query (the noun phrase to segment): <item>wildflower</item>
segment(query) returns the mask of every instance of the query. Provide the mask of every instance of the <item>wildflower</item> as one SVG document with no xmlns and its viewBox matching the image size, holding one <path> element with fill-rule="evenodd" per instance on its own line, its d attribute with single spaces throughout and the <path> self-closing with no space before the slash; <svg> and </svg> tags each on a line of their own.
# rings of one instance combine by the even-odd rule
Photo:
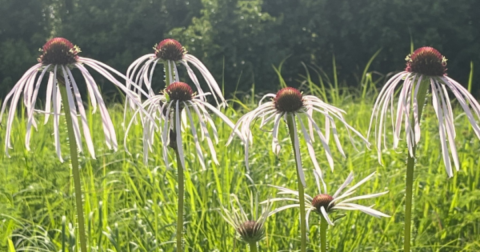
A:
<svg viewBox="0 0 480 252">
<path fill-rule="evenodd" d="M 370 123 L 369 135 L 373 124 L 375 124 L 375 136 L 379 159 L 381 158 L 382 144 L 382 138 L 386 149 L 386 137 L 387 117 L 389 109 L 392 116 L 393 138 L 393 148 L 398 147 L 403 122 L 405 126 L 406 141 L 410 156 L 414 158 L 414 149 L 421 139 L 420 120 L 424 102 L 424 98 L 429 85 L 431 89 L 433 107 L 439 122 L 439 133 L 443 159 L 448 176 L 452 178 L 453 174 L 450 159 L 452 158 L 456 169 L 459 170 L 459 164 L 455 142 L 455 127 L 452 107 L 448 93 L 449 90 L 455 97 L 464 111 L 476 134 L 480 139 L 480 128 L 476 121 L 480 118 L 480 105 L 472 95 L 460 84 L 446 75 L 447 59 L 432 47 L 421 47 L 406 57 L 407 64 L 406 69 L 390 78 L 381 91 L 375 103 Z M 401 87 L 396 108 L 394 106 L 394 97 L 397 87 Z"/>
<path fill-rule="evenodd" d="M 251 212 L 245 212 L 237 197 L 232 194 L 231 197 L 233 198 L 230 203 L 230 210 L 226 208 L 222 207 L 222 217 L 235 229 L 239 239 L 249 244 L 253 245 L 257 242 L 263 239 L 265 235 L 265 229 L 264 225 L 267 217 L 269 216 L 271 209 L 271 203 L 267 201 L 266 205 L 262 208 L 259 214 L 259 208 L 256 197 L 255 200 L 251 197 L 250 202 L 250 208 Z"/>
<path fill-rule="evenodd" d="M 34 116 L 34 111 L 39 111 L 45 114 L 45 124 L 53 113 L 55 146 L 58 157 L 63 162 L 60 148 L 59 119 L 62 99 L 60 92 L 60 85 L 65 85 L 70 109 L 75 138 L 79 151 L 82 151 L 80 124 L 81 123 L 84 137 L 90 155 L 95 158 L 94 147 L 87 121 L 85 110 L 77 83 L 73 77 L 72 72 L 73 67 L 79 69 L 84 79 L 94 113 L 98 107 L 102 118 L 103 129 L 106 139 L 106 143 L 109 149 L 117 149 L 116 136 L 112 122 L 100 92 L 95 81 L 85 66 L 89 67 L 98 72 L 115 85 L 122 89 L 133 102 L 138 102 L 135 94 L 124 87 L 111 73 L 125 79 L 122 74 L 101 62 L 88 58 L 77 56 L 81 49 L 66 39 L 57 37 L 50 40 L 41 49 L 42 53 L 37 64 L 30 68 L 26 72 L 7 95 L 4 101 L 0 114 L 0 123 L 8 102 L 10 104 L 6 126 L 5 149 L 8 156 L 8 149 L 12 147 L 10 137 L 17 104 L 22 94 L 27 113 L 27 128 L 25 140 L 26 149 L 30 150 L 31 127 L 37 128 L 37 123 Z M 49 75 L 46 90 L 45 110 L 35 110 L 38 94 L 43 79 L 47 71 Z M 80 115 L 80 123 L 76 114 Z"/>
<path fill-rule="evenodd" d="M 188 54 L 184 47 L 177 41 L 173 39 L 165 39 L 154 47 L 154 53 L 149 54 L 142 56 L 133 62 L 129 67 L 127 71 L 127 77 L 135 81 L 141 88 L 144 83 L 150 96 L 154 96 L 153 91 L 151 86 L 153 74 L 157 63 L 163 63 L 165 67 L 165 74 L 168 81 L 167 86 L 174 82 L 179 82 L 179 76 L 177 68 L 177 63 L 179 63 L 185 67 L 190 78 L 196 86 L 201 99 L 205 99 L 205 93 L 202 89 L 199 81 L 190 65 L 194 66 L 201 74 L 205 80 L 217 104 L 225 102 L 221 91 L 217 83 L 211 74 L 201 61 L 191 54 Z M 130 88 L 130 87 L 127 83 L 127 87 Z"/>
<path fill-rule="evenodd" d="M 250 126 L 256 118 L 261 118 L 260 128 L 264 127 L 267 123 L 273 122 L 272 137 L 272 149 L 274 153 L 278 155 L 280 148 L 278 137 L 279 126 L 282 119 L 286 121 L 290 117 L 294 123 L 293 126 L 294 140 L 292 140 L 296 154 L 297 171 L 304 187 L 305 185 L 305 180 L 301 164 L 299 148 L 299 139 L 295 117 L 297 118 L 304 139 L 307 145 L 308 152 L 315 169 L 321 174 L 320 167 L 316 159 L 315 151 L 313 147 L 314 136 L 314 132 L 317 134 L 324 148 L 329 165 L 333 171 L 334 164 L 330 149 L 328 145 L 330 130 L 331 129 L 337 147 L 340 153 L 345 156 L 338 136 L 334 117 L 344 124 L 350 135 L 350 130 L 362 138 L 365 143 L 369 143 L 361 134 L 348 124 L 345 121 L 342 115 L 344 111 L 328 104 L 313 95 L 303 95 L 299 90 L 290 87 L 286 87 L 277 92 L 277 94 L 267 94 L 261 99 L 257 108 L 241 117 L 236 124 L 234 129 L 238 128 L 245 140 L 249 139 L 245 146 L 245 161 L 248 168 L 248 145 L 253 143 L 253 138 L 250 130 Z M 315 121 L 312 116 L 314 111 L 323 114 L 326 120 L 325 122 L 326 134 L 324 135 Z M 301 115 L 305 117 L 308 123 L 309 134 L 307 128 Z M 233 133 L 230 137 L 229 142 L 233 139 Z M 267 103 L 263 100 L 271 98 Z M 349 139 L 353 142 L 352 138 Z"/>
<path fill-rule="evenodd" d="M 350 173 L 345 181 L 333 195 L 328 194 L 325 183 L 323 181 L 321 175 L 314 171 L 314 174 L 318 191 L 317 195 L 313 197 L 305 193 L 305 203 L 307 211 L 307 230 L 308 228 L 308 217 L 312 211 L 322 216 L 326 220 L 329 225 L 334 225 L 334 223 L 329 216 L 329 213 L 338 210 L 358 210 L 367 214 L 378 218 L 381 217 L 391 217 L 370 207 L 357 204 L 351 202 L 363 199 L 375 198 L 389 192 L 387 191 L 374 194 L 370 194 L 348 198 L 355 193 L 357 188 L 366 182 L 374 176 L 375 172 L 371 174 L 344 192 L 342 192 L 354 179 L 353 173 Z M 280 190 L 278 194 L 283 195 L 288 194 L 293 195 L 298 197 L 299 192 L 286 188 L 278 186 L 272 186 Z M 286 209 L 299 207 L 298 203 L 283 206 L 272 211 L 270 215 L 277 213 Z M 293 198 L 275 198 L 270 200 L 271 202 L 282 201 L 290 201 L 299 202 L 299 199 Z M 321 188 L 323 186 L 323 193 Z"/>
<path fill-rule="evenodd" d="M 215 114 L 231 127 L 235 126 L 223 113 L 207 102 L 202 99 L 204 95 L 208 95 L 208 93 L 200 94 L 195 94 L 192 89 L 188 84 L 181 82 L 174 82 L 167 87 L 162 93 L 148 98 L 141 106 L 150 117 L 142 119 L 144 131 L 143 139 L 144 143 L 144 162 L 147 163 L 148 159 L 148 151 L 153 148 L 155 131 L 157 128 L 161 133 L 161 138 L 163 146 L 163 158 L 167 167 L 169 167 L 168 156 L 168 146 L 178 150 L 182 167 L 185 167 L 181 129 L 186 126 L 184 122 L 181 118 L 188 118 L 189 124 L 196 150 L 201 165 L 205 170 L 204 156 L 200 141 L 206 139 L 212 160 L 218 165 L 218 161 L 214 147 L 213 140 L 218 144 L 218 134 L 214 122 L 210 116 L 209 111 Z M 191 114 L 196 114 L 200 125 L 196 125 Z M 135 120 L 135 116 L 129 123 L 125 140 L 126 141 L 129 129 Z M 197 131 L 197 127 L 200 127 L 200 140 Z M 209 131 L 208 126 L 210 126 L 211 134 Z M 136 115 L 140 110 L 138 108 Z"/>
</svg>

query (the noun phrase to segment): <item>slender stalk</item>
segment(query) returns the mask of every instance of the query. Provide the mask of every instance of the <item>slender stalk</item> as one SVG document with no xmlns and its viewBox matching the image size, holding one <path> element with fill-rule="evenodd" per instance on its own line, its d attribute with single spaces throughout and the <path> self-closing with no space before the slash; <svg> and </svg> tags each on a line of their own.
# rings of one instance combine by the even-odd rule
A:
<svg viewBox="0 0 480 252">
<path fill-rule="evenodd" d="M 176 116 L 177 110 L 173 114 L 173 120 L 174 120 L 172 133 L 170 136 L 170 146 L 175 152 L 177 164 L 177 177 L 178 189 L 177 212 L 177 220 L 176 243 L 176 251 L 183 251 L 183 232 L 184 194 L 184 168 L 182 164 L 178 148 L 183 148 L 183 146 L 178 146 L 176 140 L 177 134 L 181 134 L 180 125 L 176 125 Z M 174 63 L 170 61 L 166 61 L 164 64 L 165 78 L 166 86 L 170 85 L 171 81 L 170 76 L 174 77 L 174 73 L 172 65 Z M 171 141 L 175 141 L 174 145 Z"/>
<path fill-rule="evenodd" d="M 171 83 L 170 75 L 173 76 L 174 76 L 173 70 L 169 60 L 167 60 L 164 64 L 165 79 L 166 87 Z"/>
<path fill-rule="evenodd" d="M 405 216 L 404 239 L 404 252 L 410 252 L 410 248 L 411 244 L 410 245 L 411 235 L 411 218 L 412 208 L 413 188 L 414 166 L 415 161 L 415 157 L 408 155 L 407 165 L 406 178 L 406 188 L 405 211 Z M 415 154 L 416 146 L 414 146 L 412 151 L 414 156 Z"/>
<path fill-rule="evenodd" d="M 411 155 L 407 152 L 407 162 L 406 181 L 405 216 L 404 239 L 404 252 L 411 252 L 411 226 L 412 218 L 413 192 L 414 170 L 415 163 L 416 157 L 416 147 L 415 142 L 413 147 L 412 145 L 412 151 Z M 429 80 L 420 82 L 420 87 L 417 96 L 417 100 L 419 108 L 418 113 L 418 119 L 420 124 L 420 122 L 423 110 L 424 104 L 425 99 L 429 84 Z M 411 117 L 412 125 L 414 125 L 414 119 Z"/>
<path fill-rule="evenodd" d="M 303 185 L 301 181 L 300 175 L 298 172 L 299 165 L 296 161 L 297 172 L 297 177 L 298 189 L 300 209 L 300 215 L 301 237 L 301 252 L 306 252 L 306 215 L 305 204 L 304 189 Z M 294 136 L 293 117 L 295 116 L 287 116 L 287 123 L 289 131 L 290 138 L 292 143 L 292 147 L 295 158 L 295 160 L 297 160 L 297 154 Z M 298 157 L 299 161 L 301 157 Z"/>
<path fill-rule="evenodd" d="M 256 242 L 251 242 L 249 243 L 250 251 L 251 252 L 257 252 L 258 250 L 257 251 L 257 246 Z"/>
<path fill-rule="evenodd" d="M 77 215 L 79 233 L 81 252 L 87 252 L 86 233 L 85 234 L 83 206 L 82 197 L 81 182 L 80 178 L 78 157 L 77 146 L 74 133 L 72 121 L 72 117 L 70 113 L 70 107 L 68 101 L 67 92 L 63 76 L 59 76 L 58 81 L 58 85 L 60 89 L 64 107 L 67 128 L 69 139 L 70 152 L 75 194 Z"/>
<path fill-rule="evenodd" d="M 178 194 L 178 204 L 177 202 L 178 207 L 177 212 L 178 212 L 177 219 L 177 226 L 176 237 L 177 251 L 183 251 L 183 220 L 184 198 L 184 171 L 181 162 L 179 154 L 178 149 L 175 149 L 176 158 L 177 162 L 177 172 Z M 182 148 L 182 145 L 178 147 Z"/>
<path fill-rule="evenodd" d="M 320 236 L 321 248 L 321 252 L 327 252 L 327 232 L 328 224 L 324 217 L 322 215 L 320 225 Z"/>
</svg>

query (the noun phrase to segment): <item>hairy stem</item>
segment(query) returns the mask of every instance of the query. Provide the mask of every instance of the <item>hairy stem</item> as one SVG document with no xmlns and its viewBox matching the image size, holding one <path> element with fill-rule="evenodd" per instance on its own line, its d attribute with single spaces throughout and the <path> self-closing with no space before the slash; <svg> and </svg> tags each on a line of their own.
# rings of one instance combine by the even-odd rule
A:
<svg viewBox="0 0 480 252">
<path fill-rule="evenodd" d="M 166 85 L 165 88 L 171 84 L 172 80 L 170 77 L 171 76 L 173 77 L 175 73 L 174 73 L 170 62 L 172 61 L 168 60 L 164 62 L 165 81 Z"/>
<path fill-rule="evenodd" d="M 306 216 L 305 203 L 304 188 L 298 170 L 301 165 L 296 162 L 297 177 L 298 189 L 300 209 L 300 215 L 301 237 L 301 252 L 306 252 Z M 290 138 L 292 143 L 292 147 L 295 158 L 296 161 L 297 159 L 297 154 L 296 148 L 298 148 L 299 147 L 295 145 L 294 132 L 294 116 L 287 116 L 287 123 L 289 131 Z M 301 160 L 300 156 L 297 160 Z"/>
<path fill-rule="evenodd" d="M 327 232 L 328 224 L 324 217 L 322 215 L 320 225 L 320 236 L 321 248 L 321 252 L 327 252 Z"/>
<path fill-rule="evenodd" d="M 184 172 L 180 158 L 180 156 L 178 150 L 179 149 L 175 149 L 176 158 L 177 162 L 177 172 L 178 194 L 178 204 L 177 202 L 178 207 L 177 224 L 177 230 L 176 237 L 177 251 L 183 251 L 183 220 L 184 198 Z M 179 146 L 180 149 L 183 146 Z"/>
<path fill-rule="evenodd" d="M 77 215 L 79 233 L 81 252 L 87 252 L 87 246 L 85 229 L 84 224 L 84 218 L 82 197 L 81 182 L 80 178 L 78 157 L 77 146 L 74 133 L 72 121 L 72 116 L 70 113 L 70 105 L 69 107 L 67 92 L 63 76 L 60 75 L 58 79 L 58 85 L 60 89 L 64 107 L 67 128 L 69 140 L 70 152 L 75 194 Z"/>
</svg>

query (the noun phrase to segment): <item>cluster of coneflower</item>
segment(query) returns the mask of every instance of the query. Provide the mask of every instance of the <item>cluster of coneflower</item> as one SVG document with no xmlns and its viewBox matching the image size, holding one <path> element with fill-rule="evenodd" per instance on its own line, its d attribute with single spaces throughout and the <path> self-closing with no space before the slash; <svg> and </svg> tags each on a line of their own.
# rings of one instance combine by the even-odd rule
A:
<svg viewBox="0 0 480 252">
<path fill-rule="evenodd" d="M 126 127 L 126 140 L 132 123 L 140 121 L 143 127 L 144 163 L 148 163 L 148 155 L 153 149 L 156 132 L 161 136 L 162 154 L 165 166 L 170 167 L 169 151 L 175 151 L 178 182 L 178 208 L 176 250 L 183 251 L 183 205 L 185 160 L 182 132 L 190 130 L 200 166 L 206 168 L 205 156 L 208 154 L 212 161 L 218 164 L 215 147 L 218 141 L 217 129 L 212 116 L 217 116 L 233 130 L 228 143 L 237 137 L 245 144 L 245 168 L 249 169 L 249 147 L 254 139 L 250 130 L 251 125 L 259 119 L 261 127 L 271 127 L 272 151 L 278 155 L 281 146 L 278 137 L 281 123 L 286 123 L 295 160 L 298 183 L 296 190 L 273 185 L 281 196 L 258 203 L 256 196 L 251 205 L 252 212 L 245 211 L 235 194 L 230 207 L 222 207 L 221 214 L 234 228 L 240 238 L 249 244 L 251 251 L 257 251 L 257 244 L 265 235 L 265 221 L 271 215 L 289 208 L 300 208 L 301 252 L 306 251 L 307 246 L 308 218 L 311 212 L 318 213 L 321 221 L 321 251 L 326 251 L 327 228 L 336 222 L 328 215 L 337 210 L 358 210 L 375 217 L 389 216 L 368 206 L 360 205 L 352 202 L 378 197 L 388 192 L 353 196 L 357 188 L 373 177 L 374 172 L 347 189 L 354 178 L 352 172 L 333 194 L 327 190 L 323 172 L 317 160 L 314 141 L 318 138 L 325 152 L 325 157 L 332 171 L 334 164 L 328 141 L 332 136 L 337 149 L 345 157 L 337 130 L 338 122 L 369 146 L 368 140 L 344 120 L 344 111 L 327 103 L 312 95 L 306 95 L 292 87 L 283 88 L 275 94 L 267 94 L 260 101 L 258 107 L 244 115 L 234 124 L 220 109 L 227 104 L 220 89 L 214 78 L 203 64 L 195 57 L 187 52 L 177 40 L 165 39 L 154 47 L 154 52 L 143 56 L 133 62 L 125 75 L 98 61 L 78 56 L 80 49 L 64 38 L 53 38 L 44 45 L 37 64 L 27 70 L 4 100 L 0 115 L 0 121 L 9 103 L 9 109 L 6 124 L 5 148 L 6 154 L 11 146 L 10 136 L 17 106 L 22 94 L 27 114 L 27 127 L 25 143 L 28 150 L 32 125 L 35 129 L 37 124 L 34 112 L 44 113 L 46 124 L 51 114 L 54 122 L 55 147 L 59 159 L 63 161 L 60 145 L 60 117 L 63 104 L 70 144 L 70 158 L 74 177 L 78 230 L 81 251 L 87 251 L 78 161 L 78 152 L 82 151 L 82 139 L 86 144 L 91 157 L 95 159 L 95 152 L 84 105 L 77 83 L 72 74 L 72 69 L 77 68 L 83 77 L 93 112 L 99 109 L 107 146 L 117 150 L 117 139 L 114 128 L 101 94 L 94 80 L 86 66 L 96 71 L 122 90 L 127 95 L 125 110 L 131 109 L 135 112 Z M 453 176 L 450 158 L 458 171 L 459 163 L 454 143 L 455 133 L 454 120 L 448 90 L 455 96 L 471 123 L 476 134 L 480 139 L 480 128 L 476 122 L 480 117 L 480 105 L 467 90 L 446 75 L 446 59 L 436 50 L 430 47 L 422 47 L 408 56 L 406 69 L 392 77 L 384 86 L 374 106 L 370 127 L 375 127 L 375 141 L 380 160 L 388 122 L 392 124 L 394 135 L 393 146 L 398 147 L 403 123 L 408 148 L 405 225 L 405 251 L 410 251 L 410 231 L 413 173 L 416 147 L 421 137 L 420 123 L 423 107 L 430 86 L 434 109 L 439 121 L 439 132 L 443 157 L 448 176 Z M 312 171 L 318 191 L 311 196 L 304 191 L 307 187 L 300 149 L 301 141 L 305 144 L 314 169 Z M 165 75 L 165 89 L 156 95 L 152 89 L 154 69 L 162 63 Z M 48 74 L 44 109 L 35 109 L 39 89 L 46 74 Z M 177 66 L 184 67 L 197 92 L 189 84 L 181 81 Z M 192 66 L 201 74 L 210 92 L 204 92 Z M 326 120 L 321 124 L 314 119 L 313 113 L 320 113 Z M 292 201 L 273 210 L 272 203 Z M 203 141 L 208 145 L 208 153 L 204 153 L 202 146 Z M 208 103 L 208 96 L 214 97 L 215 105 Z M 398 102 L 394 107 L 394 98 L 398 92 Z"/>
</svg>

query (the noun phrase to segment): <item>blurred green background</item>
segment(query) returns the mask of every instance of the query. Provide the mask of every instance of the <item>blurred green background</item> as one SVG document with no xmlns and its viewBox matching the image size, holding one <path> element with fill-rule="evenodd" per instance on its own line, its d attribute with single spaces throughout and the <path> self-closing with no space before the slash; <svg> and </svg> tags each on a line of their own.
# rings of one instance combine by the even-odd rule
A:
<svg viewBox="0 0 480 252">
<path fill-rule="evenodd" d="M 248 91 L 254 83 L 257 91 L 274 91 L 277 86 L 277 76 L 272 66 L 279 66 L 284 59 L 282 73 L 288 85 L 297 85 L 296 78 L 305 71 L 303 63 L 311 70 L 331 73 L 334 56 L 340 81 L 350 86 L 358 85 L 364 67 L 377 50 L 382 49 L 370 67 L 381 77 L 404 68 L 404 58 L 410 51 L 412 42 L 415 47 L 433 46 L 448 58 L 449 76 L 465 84 L 468 80 L 471 60 L 478 69 L 480 56 L 480 2 L 476 0 L 357 0 L 252 0 L 248 1 L 234 0 L 24 0 L 0 0 L 0 94 L 5 94 L 29 67 L 34 64 L 39 54 L 38 50 L 50 37 L 59 36 L 67 38 L 82 49 L 82 56 L 96 59 L 107 63 L 120 71 L 125 72 L 129 64 L 141 55 L 153 52 L 152 47 L 162 39 L 170 37 L 179 40 L 190 53 L 201 59 L 220 83 L 224 83 L 226 96 L 236 90 Z M 478 82 L 480 70 L 474 70 L 473 89 L 476 96 L 480 92 Z"/>
</svg>

